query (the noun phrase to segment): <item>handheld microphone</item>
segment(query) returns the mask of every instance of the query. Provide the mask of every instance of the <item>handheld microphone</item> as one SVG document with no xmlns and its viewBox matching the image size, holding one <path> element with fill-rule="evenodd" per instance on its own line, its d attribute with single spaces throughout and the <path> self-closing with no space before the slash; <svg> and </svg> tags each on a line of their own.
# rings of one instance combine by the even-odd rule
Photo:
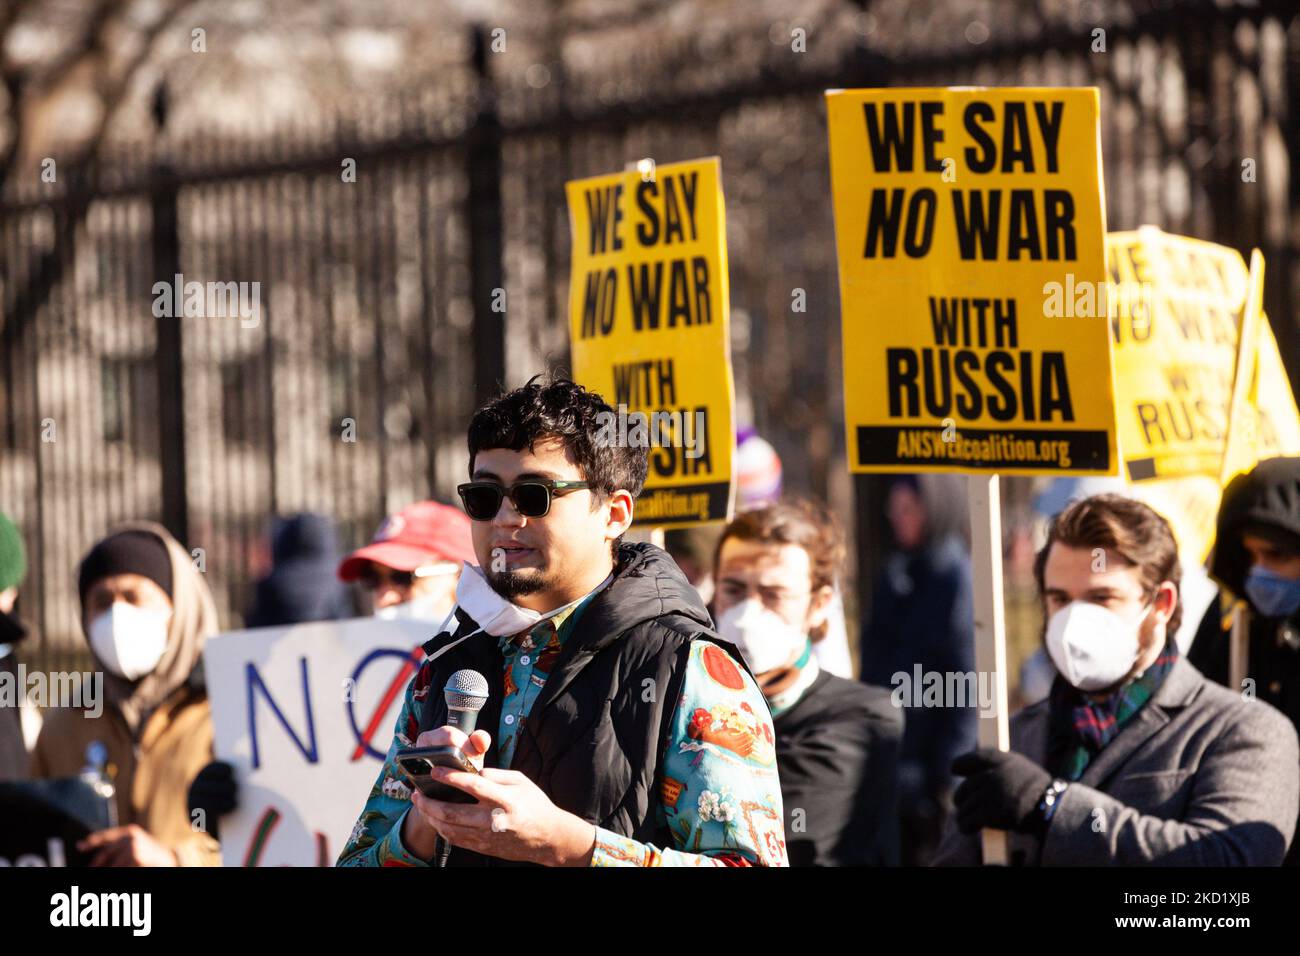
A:
<svg viewBox="0 0 1300 956">
<path fill-rule="evenodd" d="M 474 732 L 479 712 L 484 706 L 489 695 L 489 686 L 485 677 L 473 669 L 462 669 L 452 674 L 444 687 L 444 697 L 448 711 L 448 725 L 458 728 L 468 736 Z"/>
<path fill-rule="evenodd" d="M 479 712 L 484 706 L 489 695 L 489 686 L 485 677 L 473 669 L 461 669 L 452 674 L 444 688 L 444 697 L 448 713 L 448 725 L 459 729 L 468 736 L 474 732 Z M 435 855 L 439 868 L 446 868 L 451 846 L 440 834 L 435 843 Z"/>
</svg>

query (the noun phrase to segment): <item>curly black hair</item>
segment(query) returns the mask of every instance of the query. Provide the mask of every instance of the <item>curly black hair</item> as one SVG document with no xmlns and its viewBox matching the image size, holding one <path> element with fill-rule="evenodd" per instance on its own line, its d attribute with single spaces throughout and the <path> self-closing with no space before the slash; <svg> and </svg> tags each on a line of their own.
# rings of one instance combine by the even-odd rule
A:
<svg viewBox="0 0 1300 956">
<path fill-rule="evenodd" d="M 593 492 L 593 505 L 620 489 L 628 490 L 635 499 L 640 494 L 648 472 L 648 455 L 645 447 L 602 443 L 597 441 L 603 415 L 615 415 L 614 409 L 597 394 L 566 378 L 555 378 L 542 383 L 540 374 L 534 376 L 523 386 L 498 396 L 477 410 L 471 419 L 468 430 L 469 471 L 472 478 L 477 452 L 500 447 L 516 451 L 527 448 L 531 451 L 538 442 L 554 438 L 562 444 L 567 454 L 578 466 Z"/>
</svg>

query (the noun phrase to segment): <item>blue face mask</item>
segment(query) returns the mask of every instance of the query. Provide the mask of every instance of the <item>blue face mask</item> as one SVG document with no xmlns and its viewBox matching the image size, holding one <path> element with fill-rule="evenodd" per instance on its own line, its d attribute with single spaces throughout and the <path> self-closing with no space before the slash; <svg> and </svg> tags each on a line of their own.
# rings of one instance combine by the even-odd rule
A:
<svg viewBox="0 0 1300 956">
<path fill-rule="evenodd" d="M 1251 568 L 1245 580 L 1244 589 L 1251 603 L 1260 614 L 1270 618 L 1287 618 L 1300 609 L 1300 579 L 1290 579 L 1269 570 L 1259 567 Z"/>
</svg>

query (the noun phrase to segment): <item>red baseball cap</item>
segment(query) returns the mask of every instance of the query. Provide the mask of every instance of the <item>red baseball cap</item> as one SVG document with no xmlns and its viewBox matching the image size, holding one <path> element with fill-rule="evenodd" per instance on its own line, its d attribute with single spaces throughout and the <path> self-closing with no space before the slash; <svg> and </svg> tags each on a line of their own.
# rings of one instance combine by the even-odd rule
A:
<svg viewBox="0 0 1300 956">
<path fill-rule="evenodd" d="M 337 571 L 339 579 L 349 583 L 359 577 L 367 562 L 373 562 L 401 571 L 411 571 L 437 561 L 448 561 L 477 563 L 472 542 L 469 517 L 460 509 L 434 501 L 424 501 L 415 503 L 388 517 L 381 523 L 371 543 L 353 552 L 343 559 Z"/>
</svg>

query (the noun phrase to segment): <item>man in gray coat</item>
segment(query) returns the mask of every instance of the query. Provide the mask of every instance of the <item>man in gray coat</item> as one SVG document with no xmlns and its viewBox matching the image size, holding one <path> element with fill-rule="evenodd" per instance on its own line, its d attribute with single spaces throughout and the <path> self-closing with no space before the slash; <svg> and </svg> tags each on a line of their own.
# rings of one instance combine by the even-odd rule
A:
<svg viewBox="0 0 1300 956">
<path fill-rule="evenodd" d="M 954 794 L 955 816 L 935 861 L 939 865 L 980 864 L 980 828 L 1007 829 L 1013 865 L 1279 865 L 1294 834 L 1300 791 L 1300 749 L 1293 725 L 1271 706 L 1211 683 L 1180 655 L 1173 639 L 1180 619 L 1178 550 L 1167 522 L 1147 506 L 1122 496 L 1100 495 L 1074 503 L 1054 518 L 1034 568 L 1046 618 L 1045 643 L 1058 672 L 1050 697 L 1011 718 L 1011 752 L 980 750 L 956 758 L 953 771 L 966 778 Z"/>
</svg>

